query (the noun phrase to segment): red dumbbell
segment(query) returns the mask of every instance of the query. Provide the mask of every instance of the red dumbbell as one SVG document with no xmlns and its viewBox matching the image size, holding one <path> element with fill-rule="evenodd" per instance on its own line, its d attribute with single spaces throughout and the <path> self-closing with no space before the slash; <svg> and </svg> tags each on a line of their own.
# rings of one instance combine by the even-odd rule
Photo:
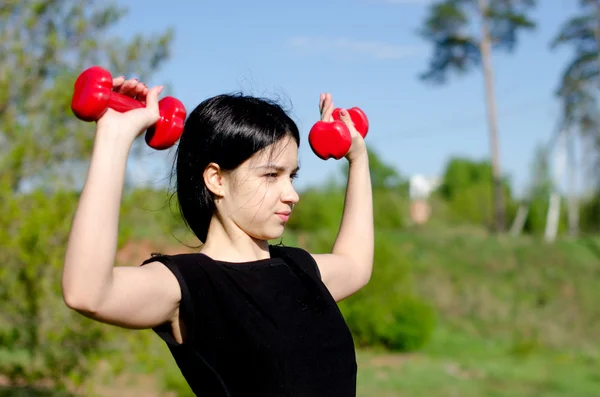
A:
<svg viewBox="0 0 600 397">
<path fill-rule="evenodd" d="M 128 96 L 112 91 L 112 85 L 113 79 L 110 72 L 98 66 L 93 66 L 80 74 L 75 83 L 71 106 L 73 113 L 80 119 L 84 121 L 96 121 L 110 108 L 119 112 L 124 112 L 134 109 L 146 107 L 145 104 Z M 159 101 L 159 109 L 160 117 L 156 124 L 147 130 L 145 137 L 146 143 L 151 147 L 157 150 L 167 149 L 175 144 L 182 134 L 186 115 L 186 110 L 183 104 L 176 98 L 168 96 Z"/>
<path fill-rule="evenodd" d="M 368 119 L 366 115 L 363 110 L 357 107 L 354 107 L 347 110 L 356 130 L 360 133 L 363 138 L 366 138 L 369 128 L 369 123 Z M 332 116 L 334 120 L 340 120 L 340 107 L 333 110 Z"/>
<path fill-rule="evenodd" d="M 319 121 L 314 124 L 309 133 L 309 143 L 314 153 L 320 158 L 324 160 L 331 158 L 338 160 L 344 157 L 350 149 L 352 142 L 351 134 L 344 122 L 339 119 L 341 108 L 335 108 L 333 114 L 334 122 Z M 369 127 L 369 123 L 365 113 L 360 109 L 356 107 L 347 110 L 357 130 L 363 138 L 367 135 Z"/>
</svg>

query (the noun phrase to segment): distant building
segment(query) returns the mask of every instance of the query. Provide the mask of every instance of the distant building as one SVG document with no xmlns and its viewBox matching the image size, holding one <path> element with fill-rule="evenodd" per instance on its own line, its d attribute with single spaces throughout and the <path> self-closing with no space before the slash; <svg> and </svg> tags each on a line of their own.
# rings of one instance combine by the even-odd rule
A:
<svg viewBox="0 0 600 397">
<path fill-rule="evenodd" d="M 427 177 L 423 175 L 417 174 L 411 177 L 409 183 L 409 197 L 413 200 L 423 199 L 427 199 L 433 191 L 434 191 L 440 186 L 442 179 L 438 177 Z"/>
<path fill-rule="evenodd" d="M 431 208 L 427 200 L 431 194 L 433 192 L 441 185 L 441 178 L 437 177 L 427 177 L 419 174 L 411 176 L 409 183 L 409 196 L 411 200 L 410 211 L 411 220 L 416 224 L 421 225 L 427 223 L 431 215 Z"/>
</svg>

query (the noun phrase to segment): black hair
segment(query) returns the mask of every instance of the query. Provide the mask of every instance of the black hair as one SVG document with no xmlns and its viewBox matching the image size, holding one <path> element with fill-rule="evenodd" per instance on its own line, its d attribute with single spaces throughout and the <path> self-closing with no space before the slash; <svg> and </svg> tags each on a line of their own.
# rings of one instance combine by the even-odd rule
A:
<svg viewBox="0 0 600 397">
<path fill-rule="evenodd" d="M 216 209 L 212 192 L 205 185 L 203 172 L 210 163 L 216 163 L 224 172 L 233 170 L 256 153 L 286 137 L 291 136 L 299 147 L 300 139 L 298 127 L 282 107 L 271 100 L 238 94 L 223 94 L 208 99 L 199 104 L 189 115 L 179 142 L 174 163 L 176 179 L 176 191 L 180 213 L 185 223 L 202 243 L 205 243 L 211 219 Z"/>
</svg>

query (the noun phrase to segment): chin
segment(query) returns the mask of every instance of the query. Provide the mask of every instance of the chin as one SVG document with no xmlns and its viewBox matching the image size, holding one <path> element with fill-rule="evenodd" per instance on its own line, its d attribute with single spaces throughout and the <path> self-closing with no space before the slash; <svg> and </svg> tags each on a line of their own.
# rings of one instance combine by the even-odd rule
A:
<svg viewBox="0 0 600 397">
<path fill-rule="evenodd" d="M 284 229 L 285 228 L 281 227 L 277 230 L 272 230 L 266 231 L 264 230 L 260 232 L 253 233 L 249 233 L 249 235 L 255 239 L 260 240 L 275 240 L 280 238 L 283 234 Z"/>
</svg>

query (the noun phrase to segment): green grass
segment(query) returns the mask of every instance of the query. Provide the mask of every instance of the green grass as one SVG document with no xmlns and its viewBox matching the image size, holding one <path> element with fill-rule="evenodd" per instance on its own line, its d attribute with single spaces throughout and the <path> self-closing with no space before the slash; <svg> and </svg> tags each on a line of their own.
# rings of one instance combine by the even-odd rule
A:
<svg viewBox="0 0 600 397">
<path fill-rule="evenodd" d="M 387 238 L 393 239 L 398 248 L 398 255 L 411 263 L 412 278 L 418 294 L 435 306 L 444 325 L 469 336 L 512 343 L 515 350 L 524 349 L 526 345 L 567 349 L 598 348 L 597 337 L 600 333 L 600 308 L 597 304 L 600 300 L 600 239 L 561 240 L 551 245 L 534 238 L 499 238 L 457 233 L 442 236 L 435 233 L 397 233 L 386 233 Z"/>
<path fill-rule="evenodd" d="M 409 264 L 411 284 L 417 293 L 436 308 L 438 322 L 431 341 L 421 350 L 406 354 L 363 348 L 358 349 L 358 397 L 424 396 L 497 397 L 600 397 L 600 347 L 598 336 L 600 332 L 600 245 L 600 239 L 560 240 L 550 246 L 539 239 L 527 237 L 517 239 L 490 237 L 480 230 L 465 228 L 443 230 L 379 231 L 377 239 L 393 243 L 395 255 L 390 263 L 375 263 L 375 272 L 381 272 L 382 278 L 373 277 L 374 283 L 367 288 L 381 288 L 376 284 L 383 278 L 395 275 L 389 270 L 397 267 L 399 275 L 406 271 L 405 266 Z M 297 244 L 308 248 L 325 247 L 332 238 L 326 234 L 308 234 L 299 236 L 289 233 L 284 238 L 285 244 Z M 171 385 L 180 384 L 179 375 L 171 371 L 168 378 Z"/>
<path fill-rule="evenodd" d="M 553 244 L 547 244 L 539 238 L 527 236 L 516 239 L 490 236 L 482 229 L 468 226 L 454 227 L 436 225 L 435 228 L 419 228 L 397 231 L 378 229 L 376 240 L 376 257 L 387 258 L 381 263 L 376 261 L 372 282 L 364 291 L 389 288 L 389 279 L 397 280 L 401 288 L 408 288 L 435 308 L 437 323 L 432 339 L 422 350 L 405 354 L 362 348 L 358 349 L 358 397 L 416 396 L 507 397 L 541 396 L 548 397 L 600 397 L 600 304 L 600 238 L 561 239 Z M 180 391 L 179 397 L 189 396 L 186 385 L 160 341 L 154 340 L 138 364 L 138 371 L 159 374 L 158 384 L 168 389 Z M 286 231 L 283 243 L 321 252 L 330 248 L 336 235 L 328 231 L 296 234 Z M 179 244 L 165 229 L 158 231 L 149 219 L 146 227 L 132 231 L 132 237 L 160 239 L 160 245 Z M 154 356 L 152 368 L 145 367 L 148 355 Z M 178 229 L 177 237 L 185 234 Z"/>
<path fill-rule="evenodd" d="M 373 283 L 367 287 L 365 295 L 349 299 L 361 299 L 368 294 L 368 289 L 380 289 L 378 282 L 394 277 L 435 307 L 438 319 L 432 340 L 422 349 L 409 355 L 362 348 L 358 350 L 358 397 L 416 396 L 507 397 L 541 396 L 600 397 L 600 346 L 597 339 L 600 334 L 600 244 L 599 238 L 563 239 L 551 245 L 536 237 L 492 237 L 480 229 L 464 227 L 431 230 L 421 229 L 398 231 L 377 230 L 376 247 L 394 252 L 379 255 L 385 262 L 375 263 Z M 334 236 L 325 231 L 320 233 L 284 234 L 284 242 L 289 245 L 299 245 L 311 250 L 322 251 L 332 244 Z M 165 380 L 173 389 L 185 390 L 178 373 L 170 370 Z"/>
<path fill-rule="evenodd" d="M 392 277 L 403 278 L 407 263 L 410 269 L 410 284 L 417 294 L 435 307 L 439 319 L 432 339 L 424 349 L 411 354 L 398 354 L 367 350 L 359 350 L 358 396 L 556 396 L 585 397 L 600 396 L 600 346 L 598 337 L 600 328 L 600 238 L 562 239 L 550 245 L 535 237 L 512 238 L 489 236 L 480 230 L 468 228 L 446 230 L 377 231 L 376 247 L 394 245 L 394 256 L 382 263 L 376 261 L 371 285 L 367 286 L 365 294 L 349 300 L 367 297 L 369 289 L 376 291 L 389 285 L 386 279 Z M 307 247 L 326 246 L 323 242 L 314 242 L 306 236 Z"/>
<path fill-rule="evenodd" d="M 380 352 L 359 351 L 358 397 L 375 396 L 426 396 L 430 397 L 453 396 L 469 397 L 482 396 L 524 397 L 545 396 L 591 397 L 600 395 L 600 375 L 598 371 L 600 361 L 598 357 L 573 352 L 541 351 L 522 357 L 511 355 L 501 343 L 481 339 L 477 340 L 455 334 L 446 334 L 442 331 L 437 333 L 431 344 L 423 351 L 413 354 L 388 354 Z"/>
</svg>

